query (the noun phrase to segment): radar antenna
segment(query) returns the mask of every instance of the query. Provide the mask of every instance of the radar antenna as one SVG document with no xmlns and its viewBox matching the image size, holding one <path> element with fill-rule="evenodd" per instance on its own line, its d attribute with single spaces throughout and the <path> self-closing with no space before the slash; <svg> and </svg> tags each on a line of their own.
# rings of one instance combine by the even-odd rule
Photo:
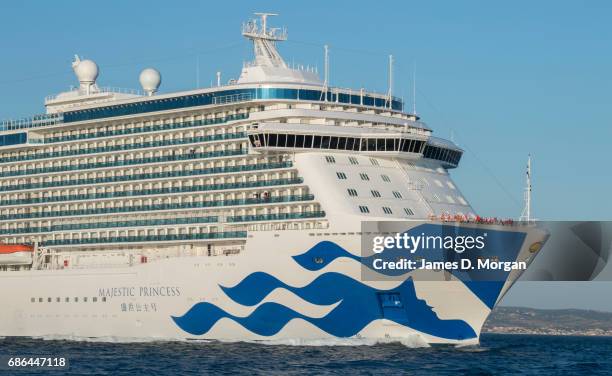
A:
<svg viewBox="0 0 612 376">
<path fill-rule="evenodd" d="M 524 195 L 524 199 L 525 205 L 521 216 L 519 220 L 523 221 L 528 223 L 532 221 L 531 214 L 531 194 L 532 190 L 531 179 L 531 155 L 529 155 L 528 158 L 526 172 L 526 185 Z"/>
<path fill-rule="evenodd" d="M 249 39 L 253 42 L 255 59 L 254 64 L 261 66 L 280 67 L 287 68 L 287 65 L 282 58 L 276 48 L 276 41 L 285 41 L 287 37 L 286 29 L 282 28 L 268 28 L 266 19 L 270 16 L 276 16 L 279 14 L 269 13 L 255 13 L 255 15 L 260 17 L 259 23 L 255 18 L 243 24 L 242 31 L 242 35 Z"/>
</svg>

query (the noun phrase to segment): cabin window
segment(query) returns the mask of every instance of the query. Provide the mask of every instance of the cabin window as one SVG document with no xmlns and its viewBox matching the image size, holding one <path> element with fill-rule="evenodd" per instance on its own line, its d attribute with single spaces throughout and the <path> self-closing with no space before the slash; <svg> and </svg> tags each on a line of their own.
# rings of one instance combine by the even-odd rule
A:
<svg viewBox="0 0 612 376">
<path fill-rule="evenodd" d="M 380 192 L 376 190 L 371 190 L 371 193 L 373 197 L 380 198 L 381 196 Z"/>
<path fill-rule="evenodd" d="M 370 212 L 368 207 L 366 206 L 359 206 L 360 212 L 363 213 L 368 213 Z"/>
<path fill-rule="evenodd" d="M 358 195 L 357 191 L 354 189 L 351 188 L 347 189 L 347 191 L 349 195 L 349 196 L 353 197 L 357 197 Z"/>
<path fill-rule="evenodd" d="M 392 214 L 392 212 L 391 208 L 387 207 L 383 207 L 382 209 L 385 214 Z"/>
</svg>

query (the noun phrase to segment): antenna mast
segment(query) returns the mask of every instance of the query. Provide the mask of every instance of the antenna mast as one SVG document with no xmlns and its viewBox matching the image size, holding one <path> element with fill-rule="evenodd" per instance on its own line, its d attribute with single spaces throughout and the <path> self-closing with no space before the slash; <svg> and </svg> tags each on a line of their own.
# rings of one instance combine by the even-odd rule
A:
<svg viewBox="0 0 612 376">
<path fill-rule="evenodd" d="M 524 221 L 528 223 L 532 221 L 531 216 L 531 194 L 532 190 L 531 179 L 531 155 L 529 155 L 528 158 L 526 176 L 526 185 L 524 194 L 524 198 L 525 206 L 523 210 L 522 214 L 519 221 Z"/>
<path fill-rule="evenodd" d="M 392 107 L 392 100 L 393 80 L 393 64 L 394 62 L 393 55 L 389 55 L 389 74 L 388 81 L 389 79 L 388 86 L 388 104 L 390 110 Z"/>
<path fill-rule="evenodd" d="M 327 94 L 329 82 L 329 49 L 328 44 L 324 45 L 324 81 L 320 100 L 327 102 Z"/>
</svg>

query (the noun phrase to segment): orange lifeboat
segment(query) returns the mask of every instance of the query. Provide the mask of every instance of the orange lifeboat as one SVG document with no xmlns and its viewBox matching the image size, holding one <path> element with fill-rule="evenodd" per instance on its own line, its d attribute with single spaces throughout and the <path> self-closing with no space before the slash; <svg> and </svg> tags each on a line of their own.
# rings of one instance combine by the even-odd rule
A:
<svg viewBox="0 0 612 376">
<path fill-rule="evenodd" d="M 33 246 L 22 244 L 0 244 L 0 265 L 26 265 L 32 263 L 32 255 L 34 250 Z"/>
</svg>

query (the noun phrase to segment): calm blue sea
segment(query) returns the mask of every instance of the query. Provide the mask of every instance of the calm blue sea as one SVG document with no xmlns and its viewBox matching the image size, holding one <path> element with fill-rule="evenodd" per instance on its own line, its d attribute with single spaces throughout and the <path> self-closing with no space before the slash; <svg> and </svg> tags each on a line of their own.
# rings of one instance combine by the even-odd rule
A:
<svg viewBox="0 0 612 376">
<path fill-rule="evenodd" d="M 68 370 L 40 372 L 20 371 L 0 371 L 6 374 L 24 375 L 28 374 L 113 375 L 174 375 L 187 374 L 192 375 L 207 374 L 250 375 L 257 374 L 278 375 L 307 374 L 378 375 L 391 374 L 458 375 L 462 374 L 491 375 L 524 373 L 538 375 L 597 375 L 612 374 L 612 338 L 538 336 L 516 335 L 484 335 L 479 347 L 461 348 L 443 347 L 415 348 L 407 344 L 391 343 L 385 344 L 350 346 L 305 346 L 269 344 L 201 342 L 154 342 L 126 343 L 7 338 L 0 339 L 0 355 L 36 355 L 45 354 L 62 355 L 69 358 L 70 366 Z"/>
</svg>

